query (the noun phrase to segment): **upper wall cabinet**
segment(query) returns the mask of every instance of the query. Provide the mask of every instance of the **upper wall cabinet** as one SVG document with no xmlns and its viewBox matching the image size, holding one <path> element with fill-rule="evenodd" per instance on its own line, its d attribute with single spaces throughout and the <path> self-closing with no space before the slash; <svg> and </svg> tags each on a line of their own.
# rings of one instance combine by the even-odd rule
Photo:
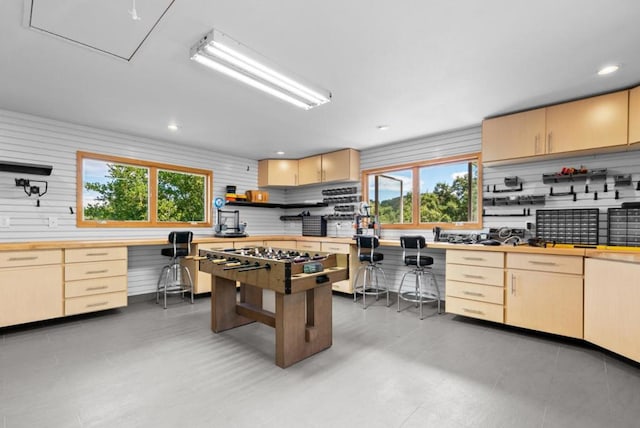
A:
<svg viewBox="0 0 640 428">
<path fill-rule="evenodd" d="M 547 139 L 547 153 L 550 154 L 617 146 L 623 147 L 627 145 L 628 117 L 628 91 L 622 91 L 563 104 L 547 107 L 546 123 Z"/>
<path fill-rule="evenodd" d="M 529 157 L 545 153 L 546 146 L 545 117 L 546 113 L 544 108 L 528 111 L 485 120 L 482 127 L 482 158 L 484 162 Z"/>
<path fill-rule="evenodd" d="M 360 176 L 360 154 L 358 151 L 351 149 L 346 149 L 328 153 L 322 155 L 322 182 L 349 181 L 358 181 Z"/>
<path fill-rule="evenodd" d="M 610 148 L 614 147 L 625 148 L 627 144 L 629 91 L 618 92 L 491 119 L 483 121 L 483 162 L 508 161 L 515 161 L 543 155 L 556 155 L 588 150 Z"/>
<path fill-rule="evenodd" d="M 630 91 L 629 106 L 629 143 L 632 144 L 640 143 L 640 86 L 635 88 Z"/>
<path fill-rule="evenodd" d="M 287 186 L 313 184 L 329 182 L 352 181 L 358 181 L 360 173 L 360 155 L 358 151 L 351 149 L 345 149 L 337 151 L 309 157 L 294 161 L 287 162 L 297 162 L 296 177 L 293 184 L 288 180 L 288 184 L 284 183 L 281 177 L 276 176 L 271 179 L 271 172 L 274 171 L 276 175 L 283 172 L 277 172 L 278 168 L 271 162 L 278 162 L 278 160 L 263 160 L 259 161 L 259 186 Z M 266 167 L 269 172 L 264 171 Z"/>
<path fill-rule="evenodd" d="M 304 158 L 299 160 L 299 184 L 302 185 L 318 183 L 322 182 L 322 155 L 313 156 Z"/>
<path fill-rule="evenodd" d="M 284 159 L 268 159 L 264 160 L 260 160 L 258 164 L 258 186 L 294 186 L 298 184 L 298 160 Z"/>
</svg>

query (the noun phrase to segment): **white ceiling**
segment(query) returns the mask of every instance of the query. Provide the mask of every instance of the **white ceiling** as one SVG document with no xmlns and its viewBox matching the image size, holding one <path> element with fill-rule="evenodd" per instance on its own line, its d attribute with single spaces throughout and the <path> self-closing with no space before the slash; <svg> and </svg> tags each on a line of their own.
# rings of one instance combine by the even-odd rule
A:
<svg viewBox="0 0 640 428">
<path fill-rule="evenodd" d="M 276 157 L 278 149 L 295 158 L 345 147 L 360 149 L 478 124 L 485 117 L 596 94 L 640 83 L 640 3 L 636 0 L 462 0 L 456 1 L 392 0 L 176 0 L 129 62 L 28 28 L 25 24 L 25 0 L 1 0 L 0 5 L 0 108 L 254 158 Z M 210 29 L 217 28 L 275 62 L 332 92 L 334 101 L 306 112 L 189 61 L 189 48 Z M 123 42 L 123 35 L 132 34 L 123 46 L 135 46 L 146 33 L 130 26 L 147 26 L 157 18 L 159 0 L 136 0 L 140 21 L 130 20 L 131 0 L 56 0 L 55 24 L 81 29 L 80 33 L 92 40 Z M 623 65 L 619 72 L 602 78 L 595 74 L 598 68 L 611 62 Z M 175 134 L 167 129 L 169 121 L 181 126 Z M 387 131 L 377 131 L 377 125 L 390 125 Z"/>
</svg>

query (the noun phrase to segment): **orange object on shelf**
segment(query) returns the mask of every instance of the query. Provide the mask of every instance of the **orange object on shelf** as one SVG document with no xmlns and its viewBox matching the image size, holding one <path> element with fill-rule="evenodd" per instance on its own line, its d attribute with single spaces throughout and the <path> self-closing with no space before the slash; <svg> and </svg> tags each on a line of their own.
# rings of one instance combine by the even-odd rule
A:
<svg viewBox="0 0 640 428">
<path fill-rule="evenodd" d="M 248 202 L 268 202 L 269 198 L 269 194 L 267 191 L 255 190 L 247 190 L 246 193 L 246 198 Z"/>
</svg>

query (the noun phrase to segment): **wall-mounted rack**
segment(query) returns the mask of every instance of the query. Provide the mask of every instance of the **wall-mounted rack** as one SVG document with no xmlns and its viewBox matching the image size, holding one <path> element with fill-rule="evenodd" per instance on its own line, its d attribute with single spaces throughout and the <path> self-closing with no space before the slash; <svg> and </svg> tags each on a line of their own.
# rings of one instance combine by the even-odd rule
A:
<svg viewBox="0 0 640 428">
<path fill-rule="evenodd" d="M 495 183 L 492 188 L 488 184 L 486 187 L 486 192 L 497 193 L 518 192 L 523 190 L 523 182 L 516 176 L 504 177 L 504 183 L 507 188 L 502 189 L 498 189 Z"/>
<path fill-rule="evenodd" d="M 548 184 L 570 182 L 575 182 L 586 181 L 587 179 L 594 180 L 603 180 L 607 178 L 607 169 L 595 169 L 585 173 L 562 174 L 560 173 L 547 173 L 542 175 L 542 180 L 544 184 Z"/>
<path fill-rule="evenodd" d="M 522 205 L 541 205 L 545 204 L 546 199 L 545 195 L 518 195 L 520 196 L 506 197 L 483 198 L 483 205 L 488 206 L 499 206 Z"/>
<path fill-rule="evenodd" d="M 354 186 L 349 186 L 351 187 L 344 187 L 327 189 L 323 189 L 322 191 L 322 195 L 324 196 L 343 195 L 352 194 L 356 194 L 358 193 L 358 189 Z"/>
<path fill-rule="evenodd" d="M 329 206 L 325 203 L 296 203 L 286 204 L 276 203 L 254 202 L 229 201 L 224 205 L 233 206 L 255 207 L 268 208 L 279 208 L 290 209 L 309 208 L 325 207 Z"/>
<path fill-rule="evenodd" d="M 522 213 L 487 213 L 484 208 L 483 210 L 483 217 L 526 217 L 531 215 L 530 209 L 528 208 L 524 208 L 526 209 L 523 209 Z"/>
<path fill-rule="evenodd" d="M 360 196 L 355 196 L 351 195 L 351 196 L 329 197 L 323 199 L 323 203 L 328 204 L 345 204 L 357 202 L 360 202 Z"/>
</svg>

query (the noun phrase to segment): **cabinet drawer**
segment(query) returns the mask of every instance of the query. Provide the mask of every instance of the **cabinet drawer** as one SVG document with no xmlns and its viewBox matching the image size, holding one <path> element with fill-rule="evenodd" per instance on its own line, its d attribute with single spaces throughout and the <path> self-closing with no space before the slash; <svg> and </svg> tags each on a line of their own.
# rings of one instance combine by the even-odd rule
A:
<svg viewBox="0 0 640 428">
<path fill-rule="evenodd" d="M 482 284 L 500 287 L 504 286 L 504 272 L 502 268 L 498 268 L 474 266 L 458 265 L 447 262 L 446 267 L 446 279 L 463 282 Z"/>
<path fill-rule="evenodd" d="M 495 304 L 464 299 L 453 297 L 446 297 L 446 312 L 490 321 L 503 323 L 504 319 L 504 313 L 503 306 Z"/>
<path fill-rule="evenodd" d="M 314 251 L 321 251 L 321 242 L 305 241 L 297 241 L 297 247 L 295 247 L 299 250 Z"/>
<path fill-rule="evenodd" d="M 507 267 L 510 268 L 562 273 L 583 275 L 583 256 L 565 256 L 537 254 L 507 254 Z"/>
<path fill-rule="evenodd" d="M 71 298 L 65 300 L 65 315 L 71 315 L 97 311 L 127 306 L 127 292 L 113 292 L 115 293 L 110 293 L 86 296 Z"/>
<path fill-rule="evenodd" d="M 296 249 L 296 241 L 294 240 L 278 240 L 276 241 L 265 241 L 264 244 L 265 247 L 269 247 L 279 249 Z"/>
<path fill-rule="evenodd" d="M 127 291 L 127 276 L 116 276 L 114 277 L 100 278 L 66 282 L 65 285 L 65 298 L 77 297 L 82 296 L 121 291 Z"/>
<path fill-rule="evenodd" d="M 31 250 L 29 251 L 16 251 L 0 252 L 0 268 L 9 267 L 32 266 L 39 265 L 43 265 L 58 264 L 62 263 L 62 250 Z"/>
<path fill-rule="evenodd" d="M 504 252 L 475 251 L 471 250 L 447 250 L 446 255 L 446 262 L 449 263 L 469 265 L 474 265 L 488 267 L 493 267 L 504 268 Z"/>
<path fill-rule="evenodd" d="M 193 244 L 191 249 L 192 255 L 197 254 L 198 250 L 222 250 L 226 249 L 233 248 L 232 242 L 226 243 L 207 243 Z"/>
<path fill-rule="evenodd" d="M 258 247 L 263 246 L 263 241 L 237 241 L 233 243 L 233 248 L 238 249 L 243 248 Z"/>
<path fill-rule="evenodd" d="M 342 254 L 349 254 L 350 246 L 349 244 L 339 243 L 322 242 L 321 245 L 321 251 L 326 252 Z"/>
<path fill-rule="evenodd" d="M 504 288 L 500 287 L 470 283 L 447 280 L 446 283 L 446 293 L 447 297 L 455 297 L 491 303 L 502 305 L 504 302 Z"/>
<path fill-rule="evenodd" d="M 69 249 L 65 250 L 65 263 L 86 262 L 92 261 L 115 260 L 127 259 L 127 247 L 111 247 L 109 248 L 91 248 Z"/>
<path fill-rule="evenodd" d="M 65 266 L 65 281 L 71 281 L 114 276 L 127 276 L 127 260 L 112 260 L 114 261 L 91 262 L 67 264 Z"/>
</svg>

